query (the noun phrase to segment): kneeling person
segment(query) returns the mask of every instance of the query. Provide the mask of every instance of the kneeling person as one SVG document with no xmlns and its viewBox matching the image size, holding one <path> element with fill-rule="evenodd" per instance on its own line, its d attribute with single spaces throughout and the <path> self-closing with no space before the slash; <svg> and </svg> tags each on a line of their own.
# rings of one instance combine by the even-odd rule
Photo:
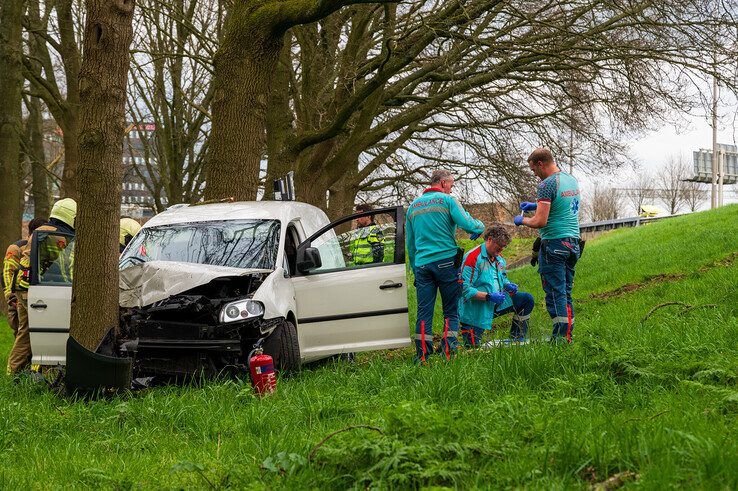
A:
<svg viewBox="0 0 738 491">
<path fill-rule="evenodd" d="M 523 342 L 527 339 L 528 322 L 534 303 L 532 295 L 525 292 L 518 291 L 518 287 L 507 278 L 505 260 L 499 255 L 511 240 L 509 234 L 503 227 L 494 226 L 485 230 L 483 243 L 472 249 L 465 255 L 462 268 L 462 298 L 459 306 L 461 327 L 464 343 L 467 347 L 480 346 L 483 332 L 491 329 L 494 317 L 514 312 L 510 334 L 510 342 Z"/>
</svg>

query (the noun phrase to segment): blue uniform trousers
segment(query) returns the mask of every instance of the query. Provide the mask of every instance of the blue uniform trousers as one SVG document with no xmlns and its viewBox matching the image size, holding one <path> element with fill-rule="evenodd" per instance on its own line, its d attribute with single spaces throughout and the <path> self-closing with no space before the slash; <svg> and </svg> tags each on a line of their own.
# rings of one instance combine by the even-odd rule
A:
<svg viewBox="0 0 738 491">
<path fill-rule="evenodd" d="M 579 239 L 573 237 L 542 240 L 539 256 L 539 271 L 545 296 L 546 307 L 553 322 L 552 342 L 561 341 L 571 342 L 574 325 L 574 311 L 572 301 L 572 291 L 575 272 L 575 266 L 580 256 Z"/>
<path fill-rule="evenodd" d="M 438 291 L 441 295 L 444 318 L 441 337 L 441 353 L 448 358 L 457 350 L 458 343 L 457 339 L 459 318 L 458 309 L 462 286 L 460 282 L 459 270 L 454 263 L 454 257 L 450 257 L 415 268 L 415 285 L 417 293 L 417 317 L 415 333 L 416 360 L 425 361 L 434 351 L 433 318 L 434 308 Z"/>
<path fill-rule="evenodd" d="M 529 318 L 534 306 L 534 301 L 533 296 L 529 293 L 520 291 L 511 297 L 512 301 L 512 305 L 502 310 L 495 310 L 495 318 L 508 313 L 514 313 L 510 331 L 510 339 L 514 341 L 521 341 L 527 338 Z M 461 331 L 465 347 L 474 347 L 480 345 L 485 329 L 478 327 L 470 326 L 462 324 Z"/>
</svg>

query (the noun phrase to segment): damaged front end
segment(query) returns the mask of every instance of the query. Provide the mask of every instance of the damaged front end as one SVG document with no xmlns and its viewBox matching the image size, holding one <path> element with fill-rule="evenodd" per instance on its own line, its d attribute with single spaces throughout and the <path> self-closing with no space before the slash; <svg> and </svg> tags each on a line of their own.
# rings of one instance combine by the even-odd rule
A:
<svg viewBox="0 0 738 491">
<path fill-rule="evenodd" d="M 264 306 L 251 298 L 268 275 L 269 271 L 238 272 L 239 276 L 221 276 L 235 271 L 222 271 L 218 268 L 187 265 L 184 270 L 190 273 L 168 288 L 174 294 L 158 299 L 168 293 L 160 288 L 161 274 L 175 275 L 183 271 L 175 263 L 135 266 L 142 269 L 158 269 L 152 274 L 125 270 L 121 272 L 122 279 L 129 280 L 127 286 L 135 285 L 138 293 L 127 296 L 128 307 L 121 301 L 120 329 L 117 341 L 119 355 L 133 358 L 133 374 L 135 378 L 154 377 L 167 379 L 210 378 L 222 374 L 236 374 L 243 371 L 247 355 L 256 341 L 269 333 L 282 319 L 263 320 Z M 157 300 L 145 305 L 135 305 L 137 299 Z M 140 280 L 159 277 L 157 281 Z M 194 275 L 193 268 L 203 270 Z M 125 295 L 121 287 L 121 299 Z"/>
</svg>

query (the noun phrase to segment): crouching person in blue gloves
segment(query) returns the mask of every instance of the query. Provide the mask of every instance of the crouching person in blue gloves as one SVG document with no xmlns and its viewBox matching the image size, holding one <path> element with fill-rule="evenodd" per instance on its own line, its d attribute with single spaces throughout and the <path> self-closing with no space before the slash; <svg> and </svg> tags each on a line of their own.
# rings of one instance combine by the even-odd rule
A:
<svg viewBox="0 0 738 491">
<path fill-rule="evenodd" d="M 493 318 L 512 312 L 513 317 L 509 340 L 504 343 L 521 343 L 527 341 L 528 323 L 534 304 L 533 295 L 518 290 L 518 286 L 507 278 L 505 261 L 500 255 L 502 251 L 510 242 L 510 234 L 502 226 L 494 226 L 487 229 L 484 234 L 484 242 L 467 253 L 463 259 L 462 274 L 463 286 L 459 309 L 461 331 L 465 346 L 470 347 L 480 346 L 483 333 L 492 328 Z"/>
</svg>

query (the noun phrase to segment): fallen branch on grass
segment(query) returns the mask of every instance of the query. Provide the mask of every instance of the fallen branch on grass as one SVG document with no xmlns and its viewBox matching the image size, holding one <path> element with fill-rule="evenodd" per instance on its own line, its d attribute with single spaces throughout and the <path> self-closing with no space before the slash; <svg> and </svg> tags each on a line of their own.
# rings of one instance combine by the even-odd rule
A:
<svg viewBox="0 0 738 491">
<path fill-rule="evenodd" d="M 654 306 L 641 321 L 641 325 L 647 320 L 658 310 L 664 307 L 675 305 L 679 305 L 683 307 L 681 314 L 697 309 L 702 308 L 715 308 L 718 306 L 715 304 L 708 304 L 693 306 L 680 301 L 670 301 Z"/>
<path fill-rule="evenodd" d="M 380 428 L 372 426 L 366 425 L 354 425 L 352 426 L 346 427 L 336 431 L 328 435 L 319 442 L 311 451 L 308 458 L 309 461 L 312 461 L 320 447 L 322 447 L 328 440 L 337 435 L 341 433 L 355 429 L 366 429 L 378 432 L 378 433 L 383 434 L 383 432 Z"/>
</svg>

